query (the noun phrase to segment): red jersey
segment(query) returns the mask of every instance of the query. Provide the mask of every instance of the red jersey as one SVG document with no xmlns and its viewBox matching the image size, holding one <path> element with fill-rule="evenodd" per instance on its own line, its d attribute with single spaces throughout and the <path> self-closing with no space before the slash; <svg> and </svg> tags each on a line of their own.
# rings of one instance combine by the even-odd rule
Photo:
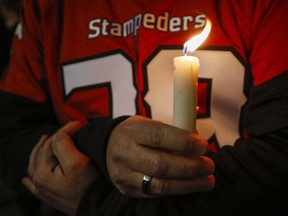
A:
<svg viewBox="0 0 288 216">
<path fill-rule="evenodd" d="M 173 58 L 182 54 L 183 43 L 203 30 L 208 17 L 212 23 L 212 29 L 208 38 L 194 54 L 200 61 L 198 97 L 198 115 L 197 128 L 200 134 L 223 145 L 232 144 L 239 135 L 239 128 L 241 120 L 241 108 L 247 101 L 248 94 L 247 87 L 251 84 L 255 87 L 259 86 L 288 70 L 287 52 L 288 48 L 286 22 L 288 18 L 286 1 L 250 1 L 210 0 L 204 1 L 193 0 L 177 1 L 167 0 L 145 1 L 141 0 L 129 1 L 95 0 L 71 1 L 47 0 L 32 0 L 24 2 L 24 13 L 17 29 L 11 66 L 1 81 L 1 90 L 16 94 L 40 102 L 51 100 L 58 119 L 62 123 L 75 119 L 85 122 L 86 120 L 101 116 L 117 117 L 123 115 L 141 114 L 171 124 L 173 108 Z M 34 13 L 36 7 L 39 13 Z"/>
</svg>

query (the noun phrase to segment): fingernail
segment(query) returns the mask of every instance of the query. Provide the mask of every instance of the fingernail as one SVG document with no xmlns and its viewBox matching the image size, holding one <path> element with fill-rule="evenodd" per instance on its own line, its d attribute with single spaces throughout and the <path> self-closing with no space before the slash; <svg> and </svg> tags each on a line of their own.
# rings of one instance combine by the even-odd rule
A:
<svg viewBox="0 0 288 216">
<path fill-rule="evenodd" d="M 194 151 L 196 155 L 201 155 L 205 153 L 206 151 L 206 144 L 201 141 L 197 140 L 199 141 L 195 141 L 194 144 Z"/>
</svg>

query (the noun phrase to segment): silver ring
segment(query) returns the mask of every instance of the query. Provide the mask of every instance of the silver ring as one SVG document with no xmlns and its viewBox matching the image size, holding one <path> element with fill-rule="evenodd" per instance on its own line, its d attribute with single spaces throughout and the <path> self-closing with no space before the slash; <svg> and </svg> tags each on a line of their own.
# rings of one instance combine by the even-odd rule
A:
<svg viewBox="0 0 288 216">
<path fill-rule="evenodd" d="M 151 176 L 145 175 L 143 177 L 142 186 L 142 190 L 143 194 L 150 195 L 150 193 L 149 189 L 152 178 Z"/>
</svg>

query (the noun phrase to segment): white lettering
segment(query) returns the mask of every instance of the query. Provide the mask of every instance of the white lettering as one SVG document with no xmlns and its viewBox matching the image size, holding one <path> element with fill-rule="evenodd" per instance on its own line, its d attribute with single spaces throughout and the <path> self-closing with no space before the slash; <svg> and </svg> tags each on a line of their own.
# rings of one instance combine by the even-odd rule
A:
<svg viewBox="0 0 288 216">
<path fill-rule="evenodd" d="M 168 12 L 166 12 L 165 11 L 164 16 L 159 16 L 157 22 L 157 29 L 161 31 L 165 31 L 165 33 L 168 29 Z"/>
<path fill-rule="evenodd" d="M 206 22 L 205 17 L 207 17 L 203 14 L 196 16 L 195 19 L 195 23 L 196 23 L 194 27 L 195 29 L 200 28 L 205 26 Z"/>
<path fill-rule="evenodd" d="M 185 16 L 184 18 L 183 16 L 183 30 L 187 31 L 189 28 L 188 23 L 193 21 L 193 17 L 189 16 Z"/>
<path fill-rule="evenodd" d="M 185 31 L 189 31 L 193 32 L 193 29 L 197 29 L 205 26 L 206 20 L 205 21 L 206 16 L 205 14 L 201 14 L 194 17 L 190 16 L 176 17 L 170 17 L 168 12 L 164 12 L 164 14 L 159 16 L 155 16 L 155 15 L 151 13 L 139 14 L 123 23 L 111 22 L 106 19 L 95 19 L 90 21 L 89 26 L 89 30 L 91 31 L 88 35 L 88 39 L 93 39 L 101 35 L 103 36 L 107 36 L 111 35 L 121 37 L 127 37 L 131 35 L 137 36 L 138 32 L 141 27 L 152 30 L 157 30 L 163 32 L 168 32 L 166 31 L 174 32 Z"/>
<path fill-rule="evenodd" d="M 102 23 L 102 34 L 104 35 L 108 35 L 107 28 L 109 25 L 109 23 L 105 18 Z"/>
<path fill-rule="evenodd" d="M 134 35 L 137 35 L 137 33 L 140 27 L 141 27 L 142 15 L 143 14 L 139 14 L 139 15 L 135 17 L 135 30 Z"/>
<path fill-rule="evenodd" d="M 153 14 L 147 13 L 149 14 L 145 14 L 144 16 L 143 23 L 143 27 L 147 28 L 148 29 L 154 29 L 155 17 Z"/>
<path fill-rule="evenodd" d="M 112 23 L 111 26 L 111 35 L 117 36 L 121 36 L 121 29 L 122 29 L 120 24 L 116 23 Z"/>
<path fill-rule="evenodd" d="M 125 22 L 123 26 L 123 36 L 125 37 L 129 35 L 134 31 L 133 24 L 133 20 L 128 20 L 130 21 Z"/>
<path fill-rule="evenodd" d="M 98 37 L 100 33 L 100 28 L 97 26 L 94 25 L 101 22 L 101 20 L 99 19 L 94 19 L 96 20 L 92 20 L 89 24 L 89 29 L 95 32 L 93 33 L 89 33 L 88 38 L 90 39 Z"/>
<path fill-rule="evenodd" d="M 170 22 L 170 26 L 169 30 L 172 32 L 179 32 L 181 29 L 181 18 L 177 17 L 172 17 L 174 18 L 171 18 Z"/>
</svg>

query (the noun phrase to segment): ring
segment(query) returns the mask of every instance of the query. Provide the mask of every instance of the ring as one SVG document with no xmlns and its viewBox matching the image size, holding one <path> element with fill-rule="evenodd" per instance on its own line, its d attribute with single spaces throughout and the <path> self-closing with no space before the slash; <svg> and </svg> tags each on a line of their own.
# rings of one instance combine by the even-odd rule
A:
<svg viewBox="0 0 288 216">
<path fill-rule="evenodd" d="M 147 175 L 145 175 L 143 176 L 142 187 L 142 192 L 147 195 L 150 195 L 149 188 L 150 183 L 152 179 L 152 177 Z"/>
</svg>

